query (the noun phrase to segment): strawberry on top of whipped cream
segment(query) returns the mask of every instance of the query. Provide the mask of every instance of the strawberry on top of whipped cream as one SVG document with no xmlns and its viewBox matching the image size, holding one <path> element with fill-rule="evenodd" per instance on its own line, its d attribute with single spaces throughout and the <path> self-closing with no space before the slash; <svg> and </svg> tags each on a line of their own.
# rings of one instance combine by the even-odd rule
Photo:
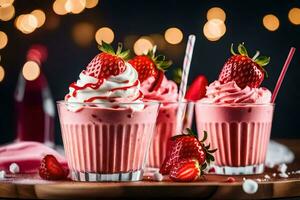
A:
<svg viewBox="0 0 300 200">
<path fill-rule="evenodd" d="M 128 51 L 122 52 L 120 45 L 116 53 L 115 53 L 111 46 L 103 42 L 102 46 L 100 48 L 101 52 L 90 62 L 86 69 L 81 72 L 77 81 L 69 86 L 69 91 L 64 100 L 72 104 L 67 105 L 69 110 L 74 111 L 79 111 L 83 105 L 75 103 L 95 103 L 96 106 L 101 107 L 109 107 L 114 108 L 117 103 L 117 108 L 123 107 L 135 110 L 142 110 L 144 107 L 142 99 L 143 95 L 140 89 L 140 84 L 137 71 L 129 63 L 124 60 L 127 57 Z"/>
<path fill-rule="evenodd" d="M 263 87 L 257 88 L 251 88 L 247 86 L 243 89 L 238 86 L 235 81 L 231 81 L 223 84 L 220 83 L 220 81 L 213 81 L 207 88 L 206 97 L 200 100 L 200 102 L 205 103 L 255 103 L 259 104 L 270 103 L 271 99 L 271 93 L 268 89 Z"/>
</svg>

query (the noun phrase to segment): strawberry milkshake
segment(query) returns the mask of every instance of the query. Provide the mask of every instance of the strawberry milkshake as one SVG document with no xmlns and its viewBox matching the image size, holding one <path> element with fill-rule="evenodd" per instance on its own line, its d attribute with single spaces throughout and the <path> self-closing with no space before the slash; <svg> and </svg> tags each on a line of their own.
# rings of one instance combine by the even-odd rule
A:
<svg viewBox="0 0 300 200">
<path fill-rule="evenodd" d="M 264 78 L 265 73 L 264 66 L 269 63 L 269 58 L 264 56 L 259 57 L 249 58 L 246 50 L 243 44 L 239 44 L 239 54 L 234 54 L 225 64 L 220 74 L 219 79 L 210 84 L 207 88 L 206 97 L 197 102 L 196 107 L 196 120 L 198 132 L 207 131 L 209 135 L 208 140 L 212 148 L 217 148 L 218 150 L 215 154 L 215 160 L 214 167 L 217 174 L 255 174 L 264 172 L 264 164 L 271 131 L 274 106 L 271 102 L 271 92 L 267 89 L 260 86 Z"/>
<path fill-rule="evenodd" d="M 164 76 L 162 83 L 159 88 L 155 91 L 148 91 L 155 79 L 151 77 L 145 81 L 141 85 L 141 90 L 143 91 L 145 99 L 161 101 L 161 104 L 158 115 L 156 125 L 154 136 L 150 150 L 147 165 L 147 167 L 154 168 L 159 168 L 162 164 L 166 154 L 167 148 L 167 142 L 170 137 L 181 132 L 176 130 L 177 126 L 177 110 L 180 105 L 184 111 L 186 107 L 186 102 L 181 103 L 177 102 L 178 94 L 178 88 L 175 82 L 168 80 Z"/>
<path fill-rule="evenodd" d="M 58 108 L 61 126 L 63 140 L 67 161 L 72 174 L 72 179 L 78 181 L 137 181 L 142 179 L 145 164 L 153 134 L 157 117 L 159 104 L 156 102 L 147 102 L 143 101 L 143 95 L 140 89 L 140 84 L 136 70 L 129 63 L 124 60 L 128 52 L 121 52 L 121 45 L 115 53 L 110 45 L 103 43 L 101 48 L 102 52 L 95 57 L 87 67 L 87 68 L 80 73 L 78 81 L 70 85 L 69 92 L 66 96 L 64 101 L 58 101 Z"/>
<path fill-rule="evenodd" d="M 141 84 L 141 89 L 144 95 L 145 99 L 158 101 L 162 103 L 161 104 L 157 120 L 154 138 L 151 145 L 147 165 L 147 167 L 152 168 L 158 169 L 161 165 L 164 159 L 166 154 L 167 142 L 170 137 L 181 132 L 176 130 L 177 126 L 177 111 L 179 106 L 186 107 L 186 102 L 178 103 L 178 88 L 176 83 L 172 80 L 168 80 L 164 74 L 164 71 L 171 65 L 171 61 L 165 60 L 165 56 L 160 55 L 156 56 L 156 47 L 152 48 L 154 49 L 149 50 L 147 54 L 141 55 L 135 57 L 128 62 L 137 70 Z"/>
</svg>

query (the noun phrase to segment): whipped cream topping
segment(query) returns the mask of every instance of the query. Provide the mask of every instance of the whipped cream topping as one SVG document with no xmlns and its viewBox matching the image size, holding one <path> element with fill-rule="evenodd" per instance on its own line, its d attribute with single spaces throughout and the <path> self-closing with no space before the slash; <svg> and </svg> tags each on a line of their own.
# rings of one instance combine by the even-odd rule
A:
<svg viewBox="0 0 300 200">
<path fill-rule="evenodd" d="M 243 89 L 238 86 L 235 82 L 236 81 L 231 81 L 227 83 L 222 84 L 218 81 L 214 81 L 214 82 L 210 84 L 207 88 L 206 97 L 201 100 L 200 101 L 200 102 L 207 103 L 256 103 L 260 104 L 269 103 L 271 102 L 271 92 L 267 89 L 263 87 L 257 88 L 252 88 L 248 87 L 248 86 Z"/>
<path fill-rule="evenodd" d="M 77 81 L 69 86 L 69 93 L 66 95 L 65 100 L 70 103 L 96 103 L 98 107 L 115 108 L 130 108 L 134 110 L 142 110 L 144 107 L 142 100 L 143 96 L 142 92 L 140 90 L 140 83 L 138 79 L 138 74 L 136 70 L 128 63 L 126 63 L 126 68 L 124 72 L 119 74 L 115 76 L 111 76 L 107 79 L 99 79 L 86 75 L 82 72 L 81 72 Z M 68 109 L 72 111 L 77 111 L 82 108 L 82 104 L 68 104 Z"/>
<path fill-rule="evenodd" d="M 164 76 L 163 80 L 160 87 L 157 90 L 153 91 L 149 91 L 155 79 L 154 77 L 150 77 L 141 84 L 141 89 L 144 95 L 144 98 L 150 100 L 154 100 L 163 102 L 166 101 L 170 101 L 174 102 L 177 101 L 178 97 L 178 89 L 177 85 L 174 81 L 170 80 L 169 80 Z"/>
</svg>

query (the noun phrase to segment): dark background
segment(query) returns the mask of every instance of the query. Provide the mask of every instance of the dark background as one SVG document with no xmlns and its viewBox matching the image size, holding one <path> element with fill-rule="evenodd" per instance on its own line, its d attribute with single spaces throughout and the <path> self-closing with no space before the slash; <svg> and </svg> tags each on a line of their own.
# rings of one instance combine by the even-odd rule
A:
<svg viewBox="0 0 300 200">
<path fill-rule="evenodd" d="M 125 1 L 113 0 L 101 0 L 96 8 L 85 10 L 82 14 L 58 16 L 60 25 L 53 31 L 42 27 L 31 34 L 26 35 L 17 30 L 14 26 L 14 20 L 7 22 L 0 22 L 0 30 L 6 32 L 9 38 L 8 45 L 0 51 L 2 57 L 1 64 L 5 69 L 6 75 L 4 80 L 0 84 L 0 106 L 0 143 L 12 141 L 15 133 L 14 124 L 14 103 L 13 94 L 16 86 L 18 75 L 25 61 L 26 52 L 32 43 L 41 43 L 48 47 L 49 54 L 47 62 L 43 64 L 42 69 L 47 77 L 52 94 L 55 100 L 61 100 L 67 92 L 69 84 L 77 79 L 79 73 L 98 52 L 96 41 L 86 48 L 78 47 L 71 37 L 71 31 L 74 25 L 79 22 L 91 22 L 97 29 L 103 26 L 109 26 L 115 33 L 114 46 L 119 41 L 124 42 L 126 36 L 132 35 L 136 37 L 158 33 L 163 35 L 166 29 L 174 26 L 179 28 L 183 31 L 184 37 L 183 41 L 177 45 L 168 44 L 161 52 L 167 55 L 174 63 L 174 68 L 182 66 L 186 40 L 189 34 L 195 34 L 197 38 L 194 53 L 189 80 L 193 80 L 198 74 L 205 74 L 210 82 L 216 79 L 223 64 L 230 54 L 229 49 L 231 43 L 245 42 L 252 56 L 258 48 L 263 54 L 271 56 L 271 62 L 267 67 L 269 77 L 262 84 L 272 91 L 289 50 L 291 46 L 299 48 L 294 57 L 277 99 L 273 126 L 272 137 L 279 138 L 299 138 L 300 91 L 299 93 L 300 80 L 299 76 L 300 72 L 299 64 L 300 60 L 300 26 L 295 26 L 288 21 L 288 11 L 294 7 L 300 7 L 300 0 L 281 0 L 263 1 L 259 0 L 245 1 L 235 1 L 231 0 L 221 1 L 204 0 L 198 1 L 187 0 L 177 1 L 172 0 L 156 1 L 139 1 L 129 0 Z M 219 40 L 215 42 L 208 41 L 203 34 L 203 27 L 206 21 L 206 14 L 209 8 L 219 6 L 226 12 L 226 34 Z M 53 1 L 43 0 L 15 0 L 14 4 L 17 15 L 30 12 L 34 9 L 40 8 L 44 10 L 47 16 L 55 15 L 52 9 Z M 280 26 L 277 31 L 271 32 L 264 28 L 262 21 L 263 16 L 270 13 L 276 15 L 280 21 Z M 56 139 L 60 141 L 60 133 L 58 121 L 56 118 Z M 172 72 L 168 72 L 169 77 Z"/>
</svg>

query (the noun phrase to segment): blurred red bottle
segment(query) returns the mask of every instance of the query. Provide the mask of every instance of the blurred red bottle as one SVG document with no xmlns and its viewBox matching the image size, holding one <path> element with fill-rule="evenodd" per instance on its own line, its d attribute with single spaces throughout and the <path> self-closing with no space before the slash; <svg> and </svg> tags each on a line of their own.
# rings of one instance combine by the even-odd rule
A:
<svg viewBox="0 0 300 200">
<path fill-rule="evenodd" d="M 55 109 L 52 97 L 49 89 L 47 80 L 42 71 L 41 67 L 41 63 L 45 61 L 47 52 L 44 46 L 38 45 L 34 45 L 28 52 L 27 56 L 27 60 L 34 61 L 33 65 L 39 66 L 40 72 L 38 76 L 33 80 L 27 80 L 24 78 L 25 72 L 20 74 L 15 93 L 15 97 L 16 131 L 16 141 L 36 141 L 44 143 L 49 146 L 54 146 L 54 125 Z M 27 73 L 35 73 L 31 70 L 36 70 L 34 67 L 30 68 L 29 66 Z"/>
</svg>

